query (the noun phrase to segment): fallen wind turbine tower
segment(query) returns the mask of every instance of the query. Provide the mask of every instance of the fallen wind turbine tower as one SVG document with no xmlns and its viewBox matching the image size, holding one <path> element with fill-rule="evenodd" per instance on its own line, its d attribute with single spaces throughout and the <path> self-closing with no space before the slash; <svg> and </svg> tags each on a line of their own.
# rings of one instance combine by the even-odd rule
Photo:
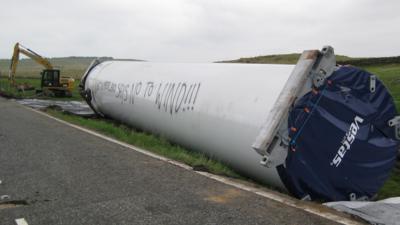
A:
<svg viewBox="0 0 400 225">
<path fill-rule="evenodd" d="M 304 51 L 296 65 L 239 64 L 221 63 L 163 63 L 120 61 L 116 60 L 104 61 L 96 60 L 91 64 L 82 78 L 80 86 L 82 95 L 97 114 L 121 121 L 133 127 L 164 136 L 171 141 L 194 151 L 202 152 L 229 165 L 242 174 L 257 180 L 280 188 L 284 188 L 298 198 L 326 201 L 364 199 L 373 197 L 384 183 L 395 163 L 400 140 L 400 120 L 390 93 L 375 75 L 354 67 L 336 65 L 333 48 L 326 46 L 321 51 L 315 50 Z"/>
</svg>

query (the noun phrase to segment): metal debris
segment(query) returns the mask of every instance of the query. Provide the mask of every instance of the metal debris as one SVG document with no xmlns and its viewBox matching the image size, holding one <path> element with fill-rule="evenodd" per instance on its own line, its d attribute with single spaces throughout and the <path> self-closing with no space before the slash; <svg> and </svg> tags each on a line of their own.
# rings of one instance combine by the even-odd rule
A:
<svg viewBox="0 0 400 225">
<path fill-rule="evenodd" d="M 394 197 L 374 202 L 362 201 L 344 201 L 323 203 L 327 206 L 343 212 L 348 213 L 361 218 L 367 221 L 372 224 L 379 224 L 392 225 L 399 224 L 400 218 L 400 197 Z"/>
</svg>

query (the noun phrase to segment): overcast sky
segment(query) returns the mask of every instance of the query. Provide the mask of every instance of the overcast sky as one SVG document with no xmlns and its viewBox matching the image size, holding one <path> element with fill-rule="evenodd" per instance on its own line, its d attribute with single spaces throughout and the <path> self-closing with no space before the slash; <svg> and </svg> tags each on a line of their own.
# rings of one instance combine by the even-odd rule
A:
<svg viewBox="0 0 400 225">
<path fill-rule="evenodd" d="M 118 58 L 133 58 L 157 61 L 181 61 L 202 62 L 270 54 L 300 52 L 305 49 L 318 49 L 327 44 L 332 45 L 337 53 L 353 56 L 387 56 L 400 55 L 400 0 L 379 0 L 281 0 L 277 1 L 259 0 L 83 0 L 68 0 L 64 1 L 50 0 L 1 0 L 0 17 L 0 58 L 7 58 L 11 56 L 13 44 L 18 41 L 47 57 L 74 56 L 110 56 Z"/>
</svg>

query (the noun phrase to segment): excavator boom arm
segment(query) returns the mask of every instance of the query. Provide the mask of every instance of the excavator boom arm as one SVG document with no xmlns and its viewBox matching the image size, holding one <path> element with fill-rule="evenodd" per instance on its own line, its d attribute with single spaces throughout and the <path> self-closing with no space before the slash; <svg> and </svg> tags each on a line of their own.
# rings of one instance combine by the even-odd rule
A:
<svg viewBox="0 0 400 225">
<path fill-rule="evenodd" d="M 16 43 L 14 47 L 13 55 L 11 59 L 10 67 L 9 72 L 9 78 L 12 83 L 12 84 L 16 84 L 14 79 L 17 67 L 19 60 L 19 55 L 22 54 L 30 58 L 47 69 L 53 69 L 53 67 L 49 60 L 43 57 L 31 50 L 23 46 L 18 43 Z"/>
</svg>

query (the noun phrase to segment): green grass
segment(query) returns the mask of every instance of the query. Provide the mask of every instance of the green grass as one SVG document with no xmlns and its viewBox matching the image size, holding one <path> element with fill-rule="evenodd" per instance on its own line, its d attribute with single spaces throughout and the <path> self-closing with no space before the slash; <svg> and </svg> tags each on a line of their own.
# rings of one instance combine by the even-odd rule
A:
<svg viewBox="0 0 400 225">
<path fill-rule="evenodd" d="M 293 53 L 291 54 L 286 54 L 268 55 L 252 57 L 249 57 L 232 60 L 218 61 L 220 63 L 246 63 L 269 64 L 296 64 L 301 54 L 299 53 Z M 381 65 L 396 64 L 400 64 L 400 56 L 384 57 L 362 58 L 357 58 L 340 55 L 336 54 L 336 60 L 338 64 L 344 65 L 351 64 L 349 65 L 360 66 Z"/>
<path fill-rule="evenodd" d="M 80 79 L 92 61 L 99 57 L 59 57 L 57 58 L 49 58 L 49 60 L 55 69 L 59 69 L 62 76 L 71 77 L 75 79 Z M 45 68 L 39 64 L 28 58 L 23 58 L 19 61 L 16 72 L 16 77 L 35 78 L 40 78 L 40 72 Z M 8 74 L 10 63 L 10 59 L 0 59 L 0 76 L 8 76 Z M 135 61 L 139 60 L 133 59 L 122 59 L 124 60 Z M 111 57 L 101 57 L 104 59 L 114 59 Z"/>
<path fill-rule="evenodd" d="M 60 69 L 61 73 L 61 76 L 71 77 L 76 79 L 80 79 L 85 71 L 89 65 L 96 57 L 64 57 L 60 58 L 51 58 L 49 59 L 52 64 L 56 69 Z M 39 64 L 30 59 L 24 58 L 19 60 L 15 76 L 19 77 L 40 78 L 40 72 L 45 68 Z M 8 71 L 10 64 L 10 59 L 0 59 L 0 70 L 3 76 L 8 75 Z"/>
<path fill-rule="evenodd" d="M 89 65 L 96 57 L 63 57 L 61 58 L 51 58 L 49 59 L 52 64 L 56 69 L 60 69 L 62 76 L 72 77 L 79 80 Z M 40 76 L 40 72 L 45 68 L 30 59 L 24 58 L 19 60 L 16 73 L 16 77 L 20 77 L 39 78 Z M 0 59 L 0 74 L 3 76 L 8 76 L 9 67 L 10 61 L 9 59 Z"/>
<path fill-rule="evenodd" d="M 297 53 L 291 53 L 293 54 L 288 54 L 268 55 L 262 56 L 250 57 L 242 58 L 234 60 L 218 61 L 221 63 L 246 63 L 267 64 L 296 64 L 301 54 Z M 340 55 L 336 55 L 336 60 L 339 61 L 347 61 L 345 60 L 356 59 L 346 56 Z"/>
<path fill-rule="evenodd" d="M 366 66 L 362 68 L 374 74 L 376 74 L 389 90 L 393 98 L 397 108 L 398 112 L 400 112 L 400 64 L 391 64 L 387 65 L 378 65 Z M 380 190 L 378 194 L 378 199 L 382 199 L 396 196 L 400 196 L 400 161 L 398 160 L 395 167 L 391 173 L 390 177 L 383 186 Z"/>
<path fill-rule="evenodd" d="M 172 144 L 162 137 L 158 137 L 144 132 L 139 132 L 122 124 L 116 123 L 110 120 L 100 119 L 84 118 L 67 114 L 54 110 L 46 110 L 49 114 L 56 117 L 74 124 L 93 130 L 116 139 L 145 149 L 166 157 L 186 164 L 193 167 L 203 168 L 212 173 L 237 178 L 242 178 L 230 168 L 216 160 L 210 158 L 203 154 L 197 152 L 189 151 L 177 145 Z"/>
<path fill-rule="evenodd" d="M 378 193 L 378 199 L 383 199 L 391 197 L 399 197 L 400 195 L 400 164 L 398 161 L 396 165 L 396 166 L 391 173 L 391 174 L 389 178 L 385 183 Z"/>
<path fill-rule="evenodd" d="M 400 112 L 400 64 L 391 64 L 387 65 L 379 65 L 365 66 L 362 68 L 378 76 L 381 81 L 383 81 L 383 82 L 390 92 L 393 97 L 394 100 L 397 107 L 398 112 Z"/>
<path fill-rule="evenodd" d="M 78 87 L 80 80 L 76 79 L 75 78 L 74 88 L 72 92 L 72 97 L 53 97 L 37 95 L 35 91 L 37 90 L 41 90 L 40 83 L 41 80 L 38 78 L 25 78 L 17 77 L 15 80 L 17 84 L 22 84 L 26 83 L 32 85 L 36 90 L 31 90 L 26 91 L 22 92 L 16 90 L 16 88 L 10 86 L 8 79 L 5 77 L 0 77 L 0 91 L 5 94 L 9 96 L 12 96 L 16 98 L 30 98 L 49 99 L 70 101 L 73 100 L 82 100 L 81 96 L 80 96 Z"/>
</svg>

